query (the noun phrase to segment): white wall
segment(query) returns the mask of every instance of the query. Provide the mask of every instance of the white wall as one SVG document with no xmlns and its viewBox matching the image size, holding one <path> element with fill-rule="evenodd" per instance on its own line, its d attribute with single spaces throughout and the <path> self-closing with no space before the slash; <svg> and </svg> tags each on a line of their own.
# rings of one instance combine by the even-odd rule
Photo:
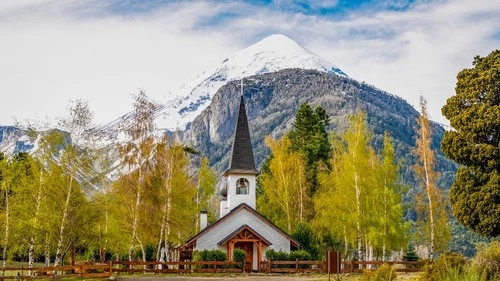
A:
<svg viewBox="0 0 500 281">
<path fill-rule="evenodd" d="M 254 209 L 256 209 L 256 179 L 255 175 L 241 174 L 232 174 L 227 177 L 228 182 L 227 191 L 227 199 L 229 210 L 230 211 L 242 203 L 245 203 Z M 249 182 L 249 190 L 248 194 L 236 194 L 237 182 L 241 178 L 246 178 Z"/>
<path fill-rule="evenodd" d="M 260 235 L 273 244 L 269 247 L 264 247 L 263 252 L 263 259 L 265 256 L 265 251 L 272 248 L 278 251 L 290 252 L 290 241 L 283 234 L 255 215 L 246 209 L 242 208 L 221 222 L 220 224 L 204 233 L 197 239 L 196 246 L 196 250 L 208 250 L 219 249 L 227 252 L 227 245 L 219 246 L 216 244 L 225 238 L 243 225 L 247 225 L 257 232 Z M 254 251 L 255 257 L 258 255 Z"/>
</svg>

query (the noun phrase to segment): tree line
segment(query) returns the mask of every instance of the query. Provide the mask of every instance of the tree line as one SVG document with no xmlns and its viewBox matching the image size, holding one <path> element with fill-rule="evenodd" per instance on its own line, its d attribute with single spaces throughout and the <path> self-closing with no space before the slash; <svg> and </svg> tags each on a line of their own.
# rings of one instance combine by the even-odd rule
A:
<svg viewBox="0 0 500 281">
<path fill-rule="evenodd" d="M 0 154 L 0 223 L 2 227 L 0 248 L 4 268 L 9 260 L 26 260 L 31 268 L 36 261 L 49 265 L 59 266 L 65 261 L 74 262 L 76 258 L 83 260 L 147 260 L 170 261 L 173 254 L 173 248 L 197 231 L 199 210 L 212 209 L 216 180 L 216 176 L 208 164 L 208 159 L 196 155 L 193 149 L 166 139 L 154 139 L 154 109 L 156 105 L 141 91 L 134 99 L 134 115 L 121 126 L 127 140 L 112 149 L 117 151 L 123 163 L 117 166 L 107 150 L 101 148 L 86 134 L 91 125 L 92 114 L 86 102 L 76 101 L 71 105 L 69 117 L 59 124 L 68 134 L 59 129 L 32 136 L 40 138 L 39 147 L 33 155 L 21 152 L 9 157 Z M 120 170 L 118 179 L 111 181 L 108 177 L 110 167 Z M 199 166 L 194 173 L 190 168 L 193 164 Z"/>
<path fill-rule="evenodd" d="M 422 112 L 419 122 L 417 145 L 414 152 L 419 160 L 413 169 L 421 181 L 419 191 L 414 201 L 418 214 L 417 219 L 413 224 L 403 219 L 405 207 L 401 197 L 407 189 L 399 179 L 400 166 L 396 161 L 394 149 L 389 133 L 385 132 L 382 150 L 377 153 L 372 145 L 371 132 L 366 120 L 366 113 L 359 111 L 350 117 L 346 132 L 328 135 L 326 131 L 328 116 L 320 106 L 313 110 L 308 104 L 303 104 L 297 114 L 293 129 L 281 139 L 265 138 L 271 152 L 263 167 L 259 182 L 258 209 L 276 224 L 294 235 L 305 247 L 309 252 L 320 253 L 319 248 L 334 248 L 343 252 L 344 258 L 361 260 L 388 259 L 392 251 L 399 251 L 407 246 L 410 241 L 428 246 L 430 259 L 433 259 L 435 250 L 443 251 L 449 238 L 448 216 L 443 195 L 440 189 L 435 186 L 436 176 L 434 165 L 433 153 L 430 147 L 430 127 L 426 112 L 425 100 L 421 101 Z M 421 236 L 410 237 L 410 227 Z"/>
</svg>

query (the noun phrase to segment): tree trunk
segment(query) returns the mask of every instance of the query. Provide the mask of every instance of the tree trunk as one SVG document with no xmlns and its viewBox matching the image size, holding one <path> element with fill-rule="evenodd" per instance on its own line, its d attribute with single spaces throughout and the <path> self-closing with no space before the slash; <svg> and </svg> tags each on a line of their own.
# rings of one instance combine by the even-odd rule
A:
<svg viewBox="0 0 500 281">
<path fill-rule="evenodd" d="M 49 267 L 50 265 L 50 244 L 49 235 L 50 234 L 46 233 L 45 242 L 44 252 L 45 260 L 45 267 Z"/>
<path fill-rule="evenodd" d="M 34 217 L 33 228 L 34 231 L 32 237 L 30 238 L 28 254 L 28 268 L 32 268 L 34 263 L 34 252 L 36 239 L 35 232 L 36 229 L 38 224 L 38 216 L 40 211 L 42 196 L 42 192 L 43 172 L 43 168 L 40 168 L 40 172 L 39 183 L 36 201 L 36 205 Z M 29 276 L 31 276 L 33 271 L 29 270 Z"/>
<path fill-rule="evenodd" d="M 9 221 L 10 214 L 9 213 L 9 197 L 7 184 L 5 184 L 5 233 L 3 247 L 3 251 L 2 260 L 3 258 L 2 268 L 6 268 L 7 253 L 9 234 L 10 231 L 9 226 L 10 226 Z"/>
<path fill-rule="evenodd" d="M 141 201 L 141 185 L 140 181 L 142 175 L 140 167 L 139 170 L 139 182 L 137 187 L 136 198 L 135 206 L 133 208 L 133 216 L 132 229 L 131 244 L 129 250 L 129 261 L 133 261 L 133 254 L 135 247 L 135 243 L 137 236 L 137 231 L 138 217 L 139 213 L 138 212 Z"/>
<path fill-rule="evenodd" d="M 71 173 L 69 181 L 68 191 L 64 207 L 63 212 L 59 234 L 59 237 L 57 246 L 55 259 L 54 264 L 54 266 L 58 266 L 61 260 L 62 250 L 63 245 L 64 241 L 64 230 L 65 230 L 68 213 L 69 206 L 72 192 L 73 177 L 73 173 Z"/>
<path fill-rule="evenodd" d="M 157 246 L 156 257 L 156 261 L 162 261 L 161 258 L 162 244 L 164 235 L 165 221 L 166 217 L 166 213 L 165 210 L 162 217 L 162 221 L 161 225 L 159 238 Z"/>
<path fill-rule="evenodd" d="M 362 221 L 361 204 L 361 189 L 358 182 L 358 175 L 356 170 L 354 170 L 355 172 L 354 181 L 355 187 L 356 199 L 357 219 L 356 228 L 357 226 L 357 252 L 358 258 L 361 262 L 363 259 L 362 238 L 361 219 Z"/>
<path fill-rule="evenodd" d="M 432 185 L 430 181 L 430 175 L 429 177 L 430 169 L 428 161 L 427 149 L 423 149 L 424 175 L 425 176 L 424 183 L 425 181 L 426 194 L 428 201 L 429 214 L 430 230 L 430 236 L 429 257 L 430 261 L 433 261 L 434 255 L 435 235 L 434 231 L 435 231 L 434 221 L 433 206 L 433 202 Z M 428 134 L 427 133 L 424 126 L 422 127 L 425 139 L 427 139 Z"/>
</svg>

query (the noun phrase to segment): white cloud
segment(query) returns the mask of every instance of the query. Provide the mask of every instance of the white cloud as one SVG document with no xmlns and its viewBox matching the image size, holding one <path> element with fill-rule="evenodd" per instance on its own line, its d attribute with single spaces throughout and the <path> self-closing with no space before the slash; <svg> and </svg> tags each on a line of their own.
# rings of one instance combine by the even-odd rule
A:
<svg viewBox="0 0 500 281">
<path fill-rule="evenodd" d="M 123 114 L 131 108 L 130 94 L 142 88 L 154 99 L 163 99 L 181 83 L 186 82 L 204 70 L 212 69 L 231 53 L 272 33 L 285 33 L 310 50 L 328 59 L 354 78 L 367 82 L 401 97 L 416 105 L 420 94 L 427 98 L 431 117 L 442 123 L 447 123 L 439 112 L 446 99 L 454 94 L 455 75 L 462 69 L 470 66 L 474 55 L 486 55 L 499 46 L 500 2 L 464 0 L 418 4 L 409 10 L 369 12 L 358 10 L 341 19 L 319 15 L 307 15 L 278 9 L 274 6 L 258 6 L 237 2 L 176 2 L 141 13 L 119 13 L 110 11 L 109 2 L 51 1 L 5 1 L 0 4 L 0 55 L 1 99 L 0 124 L 12 124 L 12 114 L 19 117 L 64 115 L 68 99 L 86 98 L 94 110 L 97 122 L 106 122 Z M 327 1 L 322 4 L 337 5 L 336 1 Z"/>
</svg>

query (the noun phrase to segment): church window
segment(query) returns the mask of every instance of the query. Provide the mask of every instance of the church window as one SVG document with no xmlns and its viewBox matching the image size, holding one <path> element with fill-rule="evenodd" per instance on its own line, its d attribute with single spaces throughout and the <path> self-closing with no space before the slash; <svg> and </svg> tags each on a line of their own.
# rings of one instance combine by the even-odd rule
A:
<svg viewBox="0 0 500 281">
<path fill-rule="evenodd" d="M 248 180 L 244 178 L 241 178 L 237 180 L 237 183 L 236 194 L 248 194 L 249 192 L 249 182 Z"/>
</svg>

